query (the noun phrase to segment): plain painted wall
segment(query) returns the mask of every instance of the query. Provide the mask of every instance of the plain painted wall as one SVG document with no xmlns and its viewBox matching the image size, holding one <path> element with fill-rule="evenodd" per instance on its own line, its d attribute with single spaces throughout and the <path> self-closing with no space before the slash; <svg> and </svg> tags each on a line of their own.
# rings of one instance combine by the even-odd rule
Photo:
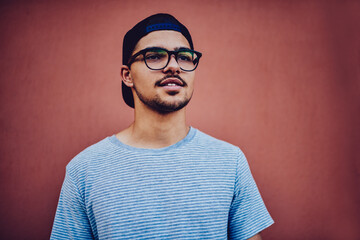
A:
<svg viewBox="0 0 360 240">
<path fill-rule="evenodd" d="M 263 239 L 313 239 L 319 240 L 358 239 L 360 222 L 360 165 L 359 160 L 360 126 L 360 1 L 317 1 L 245 0 L 233 1 L 219 0 L 197 1 L 192 0 L 172 1 L 159 0 L 115 1 L 1 1 L 0 6 L 0 82 L 1 163 L 0 168 L 0 239 L 48 239 L 50 233 L 66 165 L 74 156 L 86 147 L 128 126 L 133 118 L 133 111 L 123 103 L 121 95 L 119 71 L 123 36 L 134 24 L 153 13 L 166 12 L 173 14 L 189 28 L 194 40 L 195 48 L 204 54 L 197 72 L 194 96 L 188 108 L 188 123 L 209 134 L 241 147 L 245 153 L 265 202 L 276 223 L 263 232 Z"/>
</svg>

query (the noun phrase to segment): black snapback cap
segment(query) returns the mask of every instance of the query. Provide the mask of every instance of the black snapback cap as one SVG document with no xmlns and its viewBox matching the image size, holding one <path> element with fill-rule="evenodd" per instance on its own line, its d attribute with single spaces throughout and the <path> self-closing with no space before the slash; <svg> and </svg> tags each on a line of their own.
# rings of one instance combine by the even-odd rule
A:
<svg viewBox="0 0 360 240">
<path fill-rule="evenodd" d="M 176 18 L 169 14 L 159 13 L 146 18 L 138 23 L 131 29 L 125 34 L 123 42 L 123 57 L 122 61 L 123 65 L 127 65 L 135 47 L 138 41 L 149 33 L 154 31 L 165 30 L 170 30 L 177 31 L 183 34 L 188 41 L 191 49 L 194 50 L 192 39 L 190 34 L 187 28 L 176 19 Z M 122 81 L 122 92 L 123 98 L 126 104 L 134 109 L 134 101 L 132 92 L 131 88 L 127 87 Z"/>
</svg>

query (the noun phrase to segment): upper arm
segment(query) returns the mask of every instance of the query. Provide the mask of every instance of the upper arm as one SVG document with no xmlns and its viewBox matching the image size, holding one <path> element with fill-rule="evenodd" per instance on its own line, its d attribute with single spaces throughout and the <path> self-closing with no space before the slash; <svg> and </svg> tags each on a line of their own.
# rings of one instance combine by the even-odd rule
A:
<svg viewBox="0 0 360 240">
<path fill-rule="evenodd" d="M 262 240 L 260 233 L 257 234 L 247 240 Z"/>
<path fill-rule="evenodd" d="M 87 215 L 83 198 L 80 193 L 78 188 L 75 183 L 72 179 L 69 173 L 67 173 L 62 187 L 57 208 L 50 239 L 93 239 L 93 236 L 90 223 Z"/>
<path fill-rule="evenodd" d="M 261 239 L 259 232 L 271 225 L 273 221 L 265 206 L 252 175 L 246 159 L 242 152 L 239 150 L 238 162 L 237 169 L 233 199 L 230 207 L 229 218 L 229 239 L 247 239 L 251 236 L 254 236 L 250 239 Z"/>
</svg>

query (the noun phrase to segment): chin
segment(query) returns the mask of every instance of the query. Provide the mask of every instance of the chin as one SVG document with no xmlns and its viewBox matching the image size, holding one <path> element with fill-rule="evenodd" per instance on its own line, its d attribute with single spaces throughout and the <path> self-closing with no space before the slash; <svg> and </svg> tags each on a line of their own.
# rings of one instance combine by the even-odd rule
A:
<svg viewBox="0 0 360 240">
<path fill-rule="evenodd" d="M 181 101 L 154 101 L 151 103 L 147 105 L 152 108 L 152 109 L 161 113 L 169 113 L 178 111 L 186 107 L 190 100 L 191 99 L 185 99 Z"/>
<path fill-rule="evenodd" d="M 143 95 L 135 88 L 134 89 L 136 94 L 140 101 L 145 105 L 151 109 L 160 113 L 167 114 L 165 113 L 170 113 L 178 111 L 182 109 L 188 104 L 191 99 L 192 95 L 189 97 L 184 94 L 183 96 L 179 96 L 179 94 L 173 95 L 168 95 L 164 97 L 159 96 L 161 95 L 156 95 L 150 98 Z"/>
</svg>

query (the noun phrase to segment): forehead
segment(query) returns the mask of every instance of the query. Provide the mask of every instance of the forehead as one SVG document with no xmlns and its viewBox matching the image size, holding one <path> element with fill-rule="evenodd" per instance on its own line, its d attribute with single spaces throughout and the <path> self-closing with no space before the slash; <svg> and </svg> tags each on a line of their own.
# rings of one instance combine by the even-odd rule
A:
<svg viewBox="0 0 360 240">
<path fill-rule="evenodd" d="M 169 50 L 174 50 L 177 48 L 183 47 L 186 48 L 190 48 L 190 46 L 187 40 L 180 32 L 168 30 L 164 30 L 160 31 L 155 31 L 148 34 L 139 40 L 139 41 L 136 45 L 133 52 L 136 52 L 143 49 L 150 47 L 160 47 L 165 48 Z"/>
</svg>

